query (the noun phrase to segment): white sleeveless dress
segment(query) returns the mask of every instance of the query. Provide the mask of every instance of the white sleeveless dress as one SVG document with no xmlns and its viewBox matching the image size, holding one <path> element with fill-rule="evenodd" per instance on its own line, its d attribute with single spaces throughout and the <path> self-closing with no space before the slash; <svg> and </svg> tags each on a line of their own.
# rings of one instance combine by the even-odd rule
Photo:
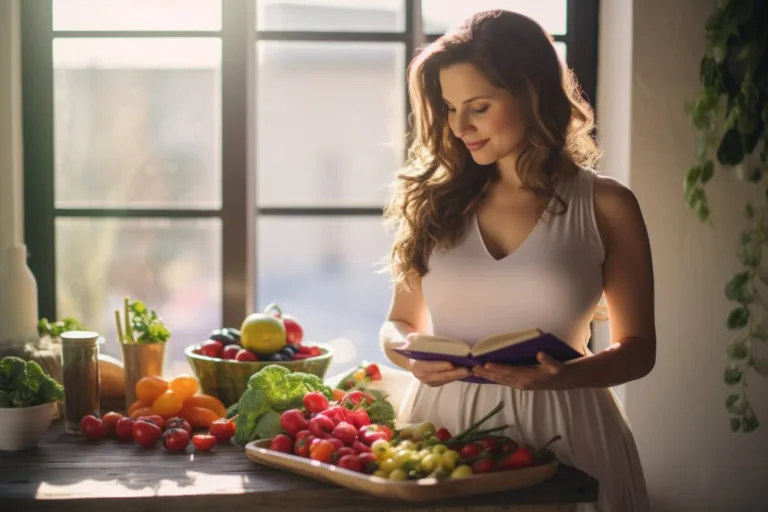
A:
<svg viewBox="0 0 768 512">
<path fill-rule="evenodd" d="M 501 260 L 493 258 L 483 242 L 475 216 L 471 217 L 464 239 L 447 252 L 434 252 L 429 263 L 429 273 L 422 279 L 424 295 L 431 315 L 433 333 L 459 338 L 471 344 L 485 337 L 503 332 L 537 328 L 554 333 L 583 354 L 590 354 L 586 346 L 590 333 L 590 321 L 602 296 L 604 250 L 595 220 L 593 205 L 595 171 L 583 169 L 572 179 L 561 183 L 556 189 L 568 206 L 564 215 L 546 213 L 517 250 Z M 598 503 L 578 505 L 577 512 L 644 512 L 650 509 L 642 468 L 634 440 L 620 404 L 611 389 L 535 390 L 523 391 L 500 385 L 454 382 L 434 389 L 413 379 L 400 412 L 408 422 L 430 421 L 455 433 L 467 428 L 501 401 L 505 403 L 504 410 L 488 423 L 489 427 L 507 424 L 511 426 L 507 434 L 521 442 L 538 447 L 557 434 L 563 437 L 552 446 L 560 461 L 580 469 L 598 479 L 600 488 Z"/>
</svg>

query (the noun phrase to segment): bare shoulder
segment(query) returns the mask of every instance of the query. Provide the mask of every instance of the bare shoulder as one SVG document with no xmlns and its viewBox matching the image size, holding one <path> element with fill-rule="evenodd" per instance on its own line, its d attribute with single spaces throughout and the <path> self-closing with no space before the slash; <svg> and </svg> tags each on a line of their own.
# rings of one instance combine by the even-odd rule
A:
<svg viewBox="0 0 768 512">
<path fill-rule="evenodd" d="M 637 237 L 641 239 L 647 238 L 645 224 L 639 202 L 631 189 L 619 181 L 609 176 L 598 175 L 595 180 L 594 189 L 594 203 L 596 219 L 601 236 L 606 247 L 618 238 Z"/>
</svg>

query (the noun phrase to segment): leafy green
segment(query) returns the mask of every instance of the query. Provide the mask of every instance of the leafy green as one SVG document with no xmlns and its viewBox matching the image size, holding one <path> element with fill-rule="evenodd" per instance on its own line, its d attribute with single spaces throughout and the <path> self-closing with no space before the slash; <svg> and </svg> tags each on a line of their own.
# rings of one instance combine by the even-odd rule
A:
<svg viewBox="0 0 768 512">
<path fill-rule="evenodd" d="M 169 338 L 171 333 L 165 326 L 162 320 L 154 310 L 147 308 L 143 302 L 139 300 L 134 300 L 129 302 L 130 316 L 130 327 L 133 340 L 137 343 L 151 343 L 166 342 Z"/>
<path fill-rule="evenodd" d="M 375 400 L 369 405 L 366 407 L 366 411 L 372 423 L 386 424 L 391 426 L 394 422 L 396 416 L 393 405 L 383 397 Z"/>
<path fill-rule="evenodd" d="M 248 386 L 233 409 L 237 411 L 235 440 L 242 445 L 253 440 L 272 437 L 280 433 L 279 417 L 281 413 L 289 409 L 301 407 L 304 394 L 318 390 L 331 400 L 332 396 L 331 389 L 317 376 L 299 372 L 292 372 L 285 367 L 277 365 L 268 365 L 249 378 Z"/>
<path fill-rule="evenodd" d="M 0 407 L 30 407 L 63 399 L 63 387 L 51 377 L 45 373 L 36 361 L 25 361 L 19 357 L 9 356 L 0 360 Z"/>
<path fill-rule="evenodd" d="M 63 332 L 87 329 L 78 320 L 70 317 L 66 317 L 53 323 L 49 322 L 47 318 L 40 319 L 38 323 L 38 333 L 41 335 L 47 335 L 53 337 L 59 337 Z"/>
</svg>

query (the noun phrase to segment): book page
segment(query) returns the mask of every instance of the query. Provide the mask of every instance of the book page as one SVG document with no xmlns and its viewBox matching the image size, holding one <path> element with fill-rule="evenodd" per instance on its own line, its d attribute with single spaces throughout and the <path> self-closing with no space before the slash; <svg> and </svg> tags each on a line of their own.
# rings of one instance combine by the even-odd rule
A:
<svg viewBox="0 0 768 512">
<path fill-rule="evenodd" d="M 538 329 L 532 329 L 513 333 L 506 333 L 482 339 L 472 347 L 471 354 L 478 355 L 489 353 L 504 347 L 516 344 L 539 336 L 543 333 Z"/>
<path fill-rule="evenodd" d="M 407 348 L 410 350 L 458 356 L 465 356 L 469 354 L 469 346 L 464 342 L 458 339 L 429 335 L 418 335 L 409 344 Z"/>
</svg>

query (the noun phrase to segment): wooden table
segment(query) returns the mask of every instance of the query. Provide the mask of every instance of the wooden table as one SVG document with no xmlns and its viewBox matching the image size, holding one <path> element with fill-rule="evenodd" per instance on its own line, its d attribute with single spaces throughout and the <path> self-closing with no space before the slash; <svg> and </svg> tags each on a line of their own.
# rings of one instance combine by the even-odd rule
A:
<svg viewBox="0 0 768 512">
<path fill-rule="evenodd" d="M 300 476 L 255 464 L 246 457 L 242 448 L 235 445 L 218 445 L 209 453 L 168 453 L 160 445 L 148 450 L 112 439 L 94 443 L 64 433 L 62 423 L 57 421 L 37 448 L 26 452 L 0 452 L 0 508 L 3 512 L 66 511 L 88 512 L 155 511 L 163 512 L 222 511 L 247 510 L 291 512 L 342 511 L 449 511 L 543 510 L 550 511 L 572 510 L 575 503 L 595 502 L 597 494 L 597 480 L 574 468 L 564 467 L 550 480 L 537 486 L 512 492 L 424 505 L 387 501 Z"/>
</svg>

